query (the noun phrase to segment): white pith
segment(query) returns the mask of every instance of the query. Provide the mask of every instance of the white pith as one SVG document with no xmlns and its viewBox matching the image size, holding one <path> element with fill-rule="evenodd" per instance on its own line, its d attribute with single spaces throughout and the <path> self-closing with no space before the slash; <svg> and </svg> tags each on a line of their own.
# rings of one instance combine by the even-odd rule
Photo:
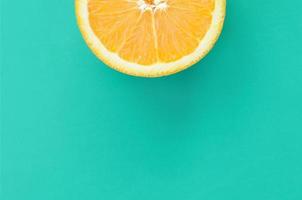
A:
<svg viewBox="0 0 302 200">
<path fill-rule="evenodd" d="M 146 66 L 131 62 L 123 59 L 117 54 L 113 52 L 108 51 L 104 45 L 100 41 L 93 31 L 90 25 L 89 19 L 88 6 L 88 0 L 76 0 L 76 10 L 78 18 L 78 23 L 85 39 L 89 46 L 98 57 L 113 68 L 124 73 L 139 76 L 143 76 L 156 77 L 169 74 L 175 73 L 179 71 L 183 70 L 189 67 L 198 61 L 206 55 L 215 43 L 221 31 L 224 19 L 225 13 L 225 8 L 226 0 L 215 0 L 215 8 L 212 14 L 212 22 L 210 27 L 208 31 L 199 45 L 194 52 L 190 54 L 185 56 L 178 60 L 173 62 L 165 63 L 158 62 L 151 65 Z M 168 5 L 165 1 L 155 1 L 160 3 L 164 8 L 159 9 L 167 9 Z M 150 9 L 143 6 L 143 4 L 139 4 L 142 1 L 138 0 L 137 5 L 141 5 L 142 8 L 138 7 L 138 9 Z M 167 5 L 163 6 L 162 2 L 163 2 Z"/>
<path fill-rule="evenodd" d="M 166 1 L 164 0 L 154 0 L 154 3 L 153 4 L 149 4 L 147 3 L 143 0 L 138 0 L 137 3 L 139 9 L 143 12 L 150 10 L 151 11 L 156 12 L 158 10 L 163 10 L 167 9 L 168 5 Z"/>
</svg>

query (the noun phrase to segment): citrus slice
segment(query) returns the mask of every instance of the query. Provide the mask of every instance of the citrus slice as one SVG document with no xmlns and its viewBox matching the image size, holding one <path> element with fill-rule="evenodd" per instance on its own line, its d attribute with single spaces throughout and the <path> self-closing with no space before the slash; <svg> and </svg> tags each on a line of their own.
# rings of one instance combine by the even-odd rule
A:
<svg viewBox="0 0 302 200">
<path fill-rule="evenodd" d="M 124 73 L 137 76 L 152 77 L 156 77 L 163 76 L 175 73 L 185 69 L 202 59 L 211 49 L 219 36 L 222 28 L 225 14 L 226 0 L 76 0 L 76 13 L 80 29 L 85 40 L 96 56 L 112 68 Z"/>
</svg>

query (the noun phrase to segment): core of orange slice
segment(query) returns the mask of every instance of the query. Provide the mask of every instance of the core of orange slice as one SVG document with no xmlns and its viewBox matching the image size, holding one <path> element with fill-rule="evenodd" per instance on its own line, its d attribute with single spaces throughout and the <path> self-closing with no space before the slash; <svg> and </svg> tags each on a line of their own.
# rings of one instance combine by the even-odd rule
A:
<svg viewBox="0 0 302 200">
<path fill-rule="evenodd" d="M 221 32 L 223 25 L 225 14 L 226 0 L 76 0 L 76 13 L 80 29 L 85 40 L 96 56 L 112 68 L 124 73 L 137 76 L 152 77 L 164 76 L 178 72 L 187 68 L 200 60 L 210 51 Z"/>
</svg>

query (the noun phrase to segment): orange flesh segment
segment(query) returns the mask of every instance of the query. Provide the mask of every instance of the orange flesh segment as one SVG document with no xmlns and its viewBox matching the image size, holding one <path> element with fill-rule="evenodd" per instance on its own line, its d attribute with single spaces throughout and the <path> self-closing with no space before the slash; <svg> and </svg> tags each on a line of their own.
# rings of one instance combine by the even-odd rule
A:
<svg viewBox="0 0 302 200">
<path fill-rule="evenodd" d="M 147 66 L 159 63 L 166 63 L 175 61 L 194 52 L 206 34 L 212 22 L 212 13 L 215 7 L 215 0 L 166 0 L 168 7 L 163 10 L 149 10 L 141 11 L 138 6 L 137 1 L 117 0 L 112 1 L 104 0 L 89 0 L 88 4 L 89 20 L 91 28 L 102 44 L 106 47 L 108 51 L 118 54 L 123 59 L 129 62 Z"/>
</svg>

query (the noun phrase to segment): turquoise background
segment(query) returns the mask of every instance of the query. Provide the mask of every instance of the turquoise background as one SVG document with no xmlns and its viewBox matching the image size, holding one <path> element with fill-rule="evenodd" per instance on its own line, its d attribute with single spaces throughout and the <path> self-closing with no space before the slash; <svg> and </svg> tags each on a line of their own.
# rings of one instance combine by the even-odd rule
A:
<svg viewBox="0 0 302 200">
<path fill-rule="evenodd" d="M 1 170 L 2 200 L 159 200 L 195 200 L 199 199 L 214 200 L 302 200 L 302 22 L 302 1 L 266 0 L 229 0 L 225 27 L 221 37 L 214 49 L 203 61 L 183 72 L 169 77 L 154 79 L 146 79 L 128 76 L 114 71 L 102 64 L 90 51 L 82 39 L 76 24 L 74 12 L 74 2 L 70 0 L 30 0 L 22 1 L 1 0 L 1 97 Z"/>
</svg>

